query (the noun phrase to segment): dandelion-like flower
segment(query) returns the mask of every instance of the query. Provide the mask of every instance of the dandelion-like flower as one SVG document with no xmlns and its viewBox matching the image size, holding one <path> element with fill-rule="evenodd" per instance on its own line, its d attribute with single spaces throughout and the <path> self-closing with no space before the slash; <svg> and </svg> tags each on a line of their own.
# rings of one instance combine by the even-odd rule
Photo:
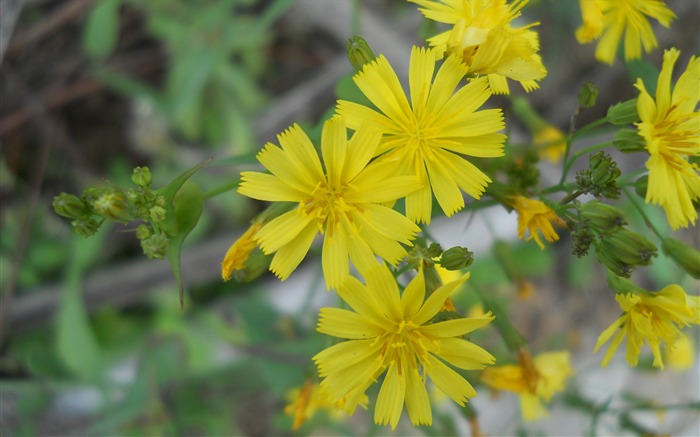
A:
<svg viewBox="0 0 700 437">
<path fill-rule="evenodd" d="M 647 17 L 654 18 L 665 27 L 669 27 L 676 16 L 661 0 L 579 0 L 582 14 L 583 24 L 576 32 L 576 39 L 582 44 L 591 42 L 600 38 L 595 54 L 598 61 L 613 64 L 618 46 L 624 34 L 624 49 L 626 61 L 640 58 L 642 53 L 642 46 L 646 54 L 659 45 Z"/>
<path fill-rule="evenodd" d="M 665 343 L 669 347 L 674 347 L 677 340 L 683 336 L 680 328 L 694 324 L 700 324 L 700 296 L 687 296 L 680 286 L 673 284 L 656 293 L 622 294 L 617 294 L 616 299 L 624 313 L 612 324 L 601 333 L 593 351 L 597 352 L 602 345 L 611 340 L 610 345 L 602 361 L 603 368 L 607 365 L 623 339 L 627 336 L 626 359 L 629 365 L 636 366 L 642 346 L 645 340 L 650 348 L 654 357 L 653 366 L 663 369 L 664 365 L 660 349 L 661 342 Z"/>
<path fill-rule="evenodd" d="M 481 381 L 485 384 L 496 389 L 509 391 L 517 393 L 519 397 L 522 417 L 527 421 L 532 421 L 548 414 L 546 409 L 542 402 L 549 402 L 555 394 L 564 390 L 566 381 L 574 372 L 570 364 L 570 355 L 568 351 L 559 351 L 540 354 L 533 358 L 525 350 L 519 353 L 519 365 L 509 365 L 486 368 L 482 373 Z"/>
<path fill-rule="evenodd" d="M 493 356 L 480 347 L 460 337 L 490 322 L 493 318 L 490 313 L 481 317 L 455 319 L 432 324 L 427 324 L 439 311 L 450 294 L 469 277 L 467 273 L 458 280 L 441 286 L 425 300 L 425 280 L 422 271 L 412 280 L 401 295 L 395 279 L 387 266 L 372 269 L 366 276 L 367 285 L 352 277 L 348 277 L 339 290 L 339 294 L 354 311 L 335 308 L 321 308 L 318 330 L 323 333 L 348 340 L 337 344 L 319 353 L 313 358 L 323 379 L 321 385 L 333 400 L 347 398 L 350 408 L 352 399 L 357 399 L 382 373 L 387 372 L 375 406 L 374 421 L 379 424 L 389 424 L 395 429 L 401 415 L 404 403 L 413 424 L 432 424 L 432 416 L 430 404 L 425 384 L 427 377 L 442 391 L 461 406 L 467 399 L 476 396 L 476 392 L 466 380 L 442 360 L 462 369 L 481 369 L 494 362 Z"/>
<path fill-rule="evenodd" d="M 675 86 L 671 92 L 671 78 L 674 66 L 680 54 L 677 48 L 665 51 L 661 72 L 658 79 L 655 99 L 650 96 L 640 78 L 635 85 L 640 91 L 637 107 L 641 122 L 637 124 L 639 135 L 646 140 L 646 148 L 650 155 L 646 165 L 649 170 L 648 186 L 645 201 L 649 203 L 658 204 L 664 208 L 671 228 L 675 229 L 696 223 L 697 214 L 692 201 L 700 199 L 700 178 L 698 165 L 689 162 L 689 157 L 700 157 L 700 111 L 696 110 L 700 97 L 700 58 L 691 57 L 687 68 L 679 78 Z"/>
<path fill-rule="evenodd" d="M 517 0 L 510 4 L 503 0 L 408 0 L 421 6 L 420 10 L 426 18 L 439 22 L 453 25 L 452 29 L 428 39 L 429 44 L 436 48 L 438 56 L 442 56 L 445 52 L 459 56 L 467 64 L 470 74 L 487 75 L 491 89 L 496 94 L 509 94 L 507 79 L 518 81 L 527 92 L 539 88 L 537 81 L 545 77 L 547 72 L 538 53 L 539 49 L 538 33 L 530 29 L 535 23 L 519 28 L 510 27 L 510 22 L 520 15 L 520 10 L 527 4 L 528 0 Z"/>
<path fill-rule="evenodd" d="M 501 109 L 476 110 L 492 95 L 484 78 L 473 81 L 453 94 L 455 88 L 467 72 L 466 66 L 455 57 L 448 58 L 439 69 L 433 82 L 435 55 L 433 51 L 414 47 L 411 54 L 409 74 L 410 104 L 393 69 L 383 56 L 365 65 L 362 71 L 354 76 L 354 81 L 379 111 L 348 101 L 338 101 L 338 112 L 345 117 L 349 128 L 356 129 L 366 123 L 380 127 L 384 134 L 377 161 L 401 174 L 415 175 L 423 186 L 406 197 L 406 216 L 416 222 L 430 223 L 432 208 L 432 191 L 445 214 L 449 217 L 464 207 L 464 200 L 460 189 L 478 200 L 491 179 L 462 156 L 487 157 L 502 157 L 505 135 L 498 133 L 504 126 Z"/>
<path fill-rule="evenodd" d="M 311 141 L 297 124 L 278 136 L 281 148 L 269 143 L 256 157 L 272 174 L 243 172 L 239 193 L 260 200 L 279 202 L 298 202 L 298 207 L 266 223 L 254 236 L 265 254 L 275 253 L 269 269 L 282 280 L 286 279 L 305 257 L 317 233 L 325 235 L 322 253 L 322 268 L 328 288 L 337 288 L 349 273 L 349 259 L 361 273 L 378 264 L 375 254 L 395 265 L 407 254 L 402 244 L 410 245 L 419 228 L 399 213 L 378 203 L 395 201 L 421 186 L 413 176 L 396 176 L 383 164 L 367 164 L 374 155 L 382 133 L 372 128 L 358 128 L 351 140 L 347 140 L 345 121 L 339 115 L 326 122 L 323 127 L 321 145 L 325 170 Z"/>
<path fill-rule="evenodd" d="M 542 201 L 531 199 L 521 196 L 514 196 L 509 199 L 508 204 L 515 209 L 518 215 L 518 237 L 522 240 L 526 229 L 530 231 L 527 241 L 534 239 L 540 248 L 544 250 L 544 244 L 540 236 L 540 231 L 549 243 L 551 243 L 559 240 L 559 236 L 554 229 L 553 225 L 563 226 L 565 224 L 563 220 L 557 216 L 555 212 Z"/>
</svg>

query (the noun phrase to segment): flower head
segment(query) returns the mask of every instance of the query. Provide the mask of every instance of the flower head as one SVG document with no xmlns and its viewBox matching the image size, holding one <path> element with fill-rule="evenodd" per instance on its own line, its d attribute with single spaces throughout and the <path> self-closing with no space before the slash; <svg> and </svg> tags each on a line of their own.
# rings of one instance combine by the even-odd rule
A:
<svg viewBox="0 0 700 437">
<path fill-rule="evenodd" d="M 600 38 L 595 54 L 598 60 L 609 64 L 613 63 L 619 43 L 624 33 L 624 48 L 626 61 L 640 58 L 642 47 L 646 53 L 657 47 L 657 41 L 647 17 L 653 18 L 659 21 L 663 26 L 668 28 L 676 16 L 661 0 L 579 0 L 584 24 L 576 32 L 576 37 L 580 44 L 587 43 Z"/>
<path fill-rule="evenodd" d="M 354 76 L 354 81 L 379 111 L 348 101 L 338 101 L 338 112 L 346 118 L 349 128 L 356 129 L 366 123 L 379 126 L 385 135 L 377 152 L 377 162 L 402 174 L 415 175 L 423 186 L 406 197 L 406 216 L 413 221 L 429 223 L 432 209 L 432 191 L 445 214 L 449 217 L 465 205 L 460 189 L 478 200 L 490 180 L 488 176 L 461 156 L 490 157 L 502 156 L 505 135 L 496 133 L 504 127 L 502 112 L 498 109 L 477 111 L 491 95 L 485 79 L 476 80 L 453 93 L 455 88 L 467 72 L 467 67 L 454 57 L 448 58 L 439 69 L 434 80 L 435 56 L 433 51 L 414 47 L 411 54 L 409 74 L 410 101 L 406 98 L 396 74 L 383 55 L 366 65 L 361 72 Z"/>
<path fill-rule="evenodd" d="M 376 423 L 397 425 L 405 403 L 412 424 L 432 424 L 432 414 L 425 384 L 427 375 L 438 388 L 460 405 L 477 393 L 462 376 L 445 364 L 443 360 L 461 369 L 482 369 L 486 365 L 494 362 L 493 356 L 480 347 L 460 337 L 490 322 L 494 318 L 489 314 L 476 318 L 455 319 L 432 324 L 428 323 L 440 310 L 448 296 L 468 278 L 469 274 L 463 275 L 459 280 L 443 285 L 425 299 L 425 281 L 422 271 L 412 280 L 401 295 L 394 277 L 385 265 L 368 272 L 365 285 L 353 277 L 348 277 L 339 290 L 339 294 L 354 311 L 334 308 L 322 308 L 318 329 L 322 333 L 349 340 L 337 344 L 317 354 L 313 359 L 317 365 L 321 377 L 325 378 L 321 383 L 333 401 L 346 397 L 349 403 L 368 388 L 382 373 L 387 372 L 376 402 L 374 418 Z"/>
<path fill-rule="evenodd" d="M 674 347 L 676 341 L 683 336 L 679 328 L 693 324 L 700 324 L 700 296 L 687 296 L 680 286 L 673 284 L 656 293 L 622 294 L 617 294 L 616 299 L 624 313 L 612 324 L 600 334 L 595 346 L 594 353 L 605 343 L 612 338 L 611 343 L 602 362 L 603 368 L 607 365 L 623 339 L 627 335 L 626 360 L 632 366 L 636 366 L 643 342 L 647 342 L 654 356 L 653 367 L 664 368 L 660 347 L 661 342 L 666 343 L 667 347 Z"/>
<path fill-rule="evenodd" d="M 566 380 L 574 374 L 570 364 L 569 351 L 561 351 L 545 353 L 532 358 L 527 351 L 521 351 L 519 355 L 519 365 L 511 365 L 499 366 L 486 369 L 482 372 L 481 382 L 496 389 L 511 391 L 517 393 L 520 399 L 521 412 L 524 420 L 530 421 L 535 420 L 547 414 L 546 408 L 542 405 L 542 401 L 549 402 L 553 395 L 564 390 Z"/>
<path fill-rule="evenodd" d="M 234 243 L 228 250 L 221 265 L 222 269 L 222 280 L 227 281 L 230 279 L 233 272 L 237 270 L 243 270 L 248 259 L 251 253 L 258 245 L 254 238 L 255 234 L 262 228 L 262 221 L 254 221 L 250 227 Z"/>
<path fill-rule="evenodd" d="M 655 99 L 650 96 L 641 80 L 637 80 L 636 86 L 640 91 L 637 107 L 641 122 L 637 123 L 639 135 L 646 140 L 646 148 L 650 155 L 646 165 L 650 172 L 645 202 L 661 205 L 665 210 L 670 226 L 675 229 L 696 223 L 697 213 L 692 202 L 700 197 L 700 177 L 697 164 L 690 164 L 689 157 L 700 157 L 700 111 L 695 110 L 700 100 L 700 59 L 692 56 L 687 67 L 671 92 L 671 78 L 674 65 L 680 54 L 677 49 L 665 50 L 662 68 L 658 80 Z"/>
<path fill-rule="evenodd" d="M 470 74 L 484 75 L 488 77 L 492 91 L 496 94 L 509 94 L 507 79 L 519 81 L 527 92 L 539 88 L 537 82 L 546 76 L 547 72 L 538 53 L 539 49 L 538 34 L 530 28 L 538 23 L 519 28 L 510 27 L 511 21 L 518 17 L 522 8 L 529 0 L 517 0 L 510 4 L 503 0 L 408 0 L 421 6 L 420 10 L 428 19 L 453 25 L 451 29 L 427 40 L 441 58 L 444 53 L 456 55 L 464 60 Z"/>
<path fill-rule="evenodd" d="M 259 200 L 298 203 L 298 207 L 266 223 L 254 236 L 265 254 L 275 253 L 269 269 L 284 281 L 299 264 L 319 232 L 325 235 L 322 254 L 322 265 L 327 287 L 336 289 L 349 273 L 349 259 L 362 273 L 377 263 L 375 254 L 395 265 L 407 252 L 401 244 L 409 245 L 420 228 L 397 212 L 378 203 L 394 201 L 418 188 L 419 184 L 414 177 L 393 175 L 384 164 L 368 164 L 374 154 L 382 134 L 373 128 L 358 128 L 351 140 L 347 140 L 345 121 L 337 115 L 324 124 L 321 145 L 325 170 L 312 143 L 299 126 L 295 125 L 277 137 L 282 148 L 269 143 L 256 157 L 272 174 L 243 172 L 239 193 Z"/>
<path fill-rule="evenodd" d="M 337 402 L 333 402 L 329 397 L 325 391 L 318 383 L 308 380 L 300 387 L 290 391 L 288 395 L 290 402 L 284 409 L 284 413 L 293 417 L 293 422 L 292 429 L 297 430 L 319 410 L 327 410 L 334 413 L 338 412 L 342 414 L 342 410 L 346 407 L 344 398 Z M 359 403 L 363 408 L 367 408 L 368 398 L 364 396 Z M 353 411 L 346 411 L 350 415 Z"/>
<path fill-rule="evenodd" d="M 528 242 L 534 238 L 540 248 L 544 250 L 544 244 L 541 239 L 540 232 L 542 233 L 547 241 L 551 243 L 559 240 L 559 236 L 554 230 L 553 225 L 564 226 L 564 221 L 556 215 L 554 211 L 541 201 L 520 196 L 514 196 L 509 199 L 509 205 L 516 210 L 518 217 L 518 237 L 522 239 L 526 229 L 529 230 L 530 235 L 527 239 Z"/>
</svg>

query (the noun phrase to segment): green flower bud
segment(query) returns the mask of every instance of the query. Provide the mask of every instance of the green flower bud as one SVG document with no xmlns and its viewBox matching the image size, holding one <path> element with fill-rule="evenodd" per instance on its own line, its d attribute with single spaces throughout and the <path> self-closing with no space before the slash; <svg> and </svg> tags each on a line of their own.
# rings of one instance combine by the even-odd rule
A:
<svg viewBox="0 0 700 437">
<path fill-rule="evenodd" d="M 141 240 L 141 245 L 145 255 L 150 259 L 162 259 L 165 255 L 169 249 L 170 243 L 169 239 L 165 236 L 161 234 L 155 234 L 145 239 Z"/>
<path fill-rule="evenodd" d="M 630 231 L 626 229 L 622 229 L 606 238 L 602 239 L 599 245 L 601 247 L 613 257 L 624 264 L 632 266 L 641 266 L 650 265 L 653 257 L 657 256 L 657 250 L 656 246 L 640 234 Z"/>
<path fill-rule="evenodd" d="M 585 108 L 589 108 L 594 106 L 597 99 L 598 94 L 599 90 L 597 86 L 591 82 L 586 82 L 583 86 L 578 96 L 579 102 L 580 107 Z"/>
<path fill-rule="evenodd" d="M 642 293 L 646 291 L 629 280 L 622 277 L 609 270 L 608 269 L 607 276 L 607 280 L 608 284 L 613 291 L 618 294 L 637 293 Z"/>
<path fill-rule="evenodd" d="M 85 237 L 89 237 L 95 234 L 99 229 L 101 222 L 99 222 L 93 218 L 89 218 L 87 219 L 82 219 L 76 220 L 72 222 L 72 227 L 76 233 Z"/>
<path fill-rule="evenodd" d="M 624 263 L 611 254 L 608 247 L 601 245 L 597 245 L 595 250 L 597 259 L 613 273 L 618 276 L 629 278 L 635 267 Z"/>
<path fill-rule="evenodd" d="M 591 244 L 596 242 L 595 236 L 588 226 L 577 226 L 577 229 L 572 233 L 573 241 L 572 250 L 572 254 L 580 258 L 588 254 L 589 249 Z"/>
<path fill-rule="evenodd" d="M 637 110 L 637 99 L 635 98 L 615 105 L 609 108 L 607 116 L 611 124 L 618 125 L 631 124 L 640 120 Z"/>
<path fill-rule="evenodd" d="M 152 175 L 148 167 L 136 167 L 133 171 L 131 178 L 134 183 L 138 186 L 143 187 L 150 187 L 152 180 Z"/>
<path fill-rule="evenodd" d="M 232 275 L 238 283 L 250 282 L 257 278 L 268 271 L 272 259 L 272 255 L 266 255 L 257 247 L 251 251 L 242 270 L 233 270 Z"/>
<path fill-rule="evenodd" d="M 632 153 L 644 151 L 646 147 L 646 141 L 638 133 L 637 129 L 622 129 L 617 132 L 613 141 L 613 144 L 616 149 L 624 153 Z"/>
<path fill-rule="evenodd" d="M 427 252 L 428 256 L 432 258 L 436 258 L 441 256 L 443 252 L 443 250 L 439 244 L 437 243 L 433 243 L 428 247 Z"/>
<path fill-rule="evenodd" d="M 689 274 L 695 278 L 700 280 L 700 251 L 678 240 L 668 237 L 663 239 L 662 244 L 662 251 Z"/>
<path fill-rule="evenodd" d="M 165 219 L 166 215 L 166 211 L 163 207 L 157 206 L 155 206 L 149 209 L 149 218 L 154 222 L 159 222 Z"/>
<path fill-rule="evenodd" d="M 90 211 L 89 205 L 88 205 L 75 195 L 66 193 L 62 193 L 54 198 L 52 205 L 56 213 L 64 217 L 75 219 L 89 215 Z"/>
<path fill-rule="evenodd" d="M 376 59 L 376 57 L 366 40 L 358 36 L 354 36 L 348 39 L 346 47 L 348 59 L 357 72 L 361 71 L 364 65 Z"/>
<path fill-rule="evenodd" d="M 589 156 L 589 165 L 588 169 L 579 171 L 576 176 L 576 188 L 584 192 L 592 194 L 596 197 L 602 197 L 616 199 L 620 197 L 620 190 L 616 183 L 616 179 L 622 174 L 616 163 L 609 155 L 601 151 Z"/>
<path fill-rule="evenodd" d="M 627 222 L 622 212 L 618 209 L 610 205 L 604 204 L 595 200 L 578 206 L 579 214 L 585 219 L 597 230 L 601 233 L 606 234 L 611 234 L 620 230 Z"/>
<path fill-rule="evenodd" d="M 102 196 L 105 192 L 104 190 L 97 188 L 93 187 L 89 187 L 82 192 L 81 199 L 86 203 L 91 204 Z"/>
<path fill-rule="evenodd" d="M 444 251 L 440 259 L 440 266 L 448 270 L 457 270 L 468 267 L 474 262 L 473 252 L 464 247 L 455 246 Z"/>
<path fill-rule="evenodd" d="M 126 222 L 131 220 L 132 216 L 129 212 L 129 205 L 122 194 L 117 192 L 109 192 L 104 194 L 94 201 L 92 205 L 98 214 L 116 221 Z"/>
<path fill-rule="evenodd" d="M 136 235 L 137 239 L 142 240 L 143 240 L 151 236 L 152 232 L 150 227 L 144 224 L 142 224 L 137 227 L 136 231 Z"/>
</svg>

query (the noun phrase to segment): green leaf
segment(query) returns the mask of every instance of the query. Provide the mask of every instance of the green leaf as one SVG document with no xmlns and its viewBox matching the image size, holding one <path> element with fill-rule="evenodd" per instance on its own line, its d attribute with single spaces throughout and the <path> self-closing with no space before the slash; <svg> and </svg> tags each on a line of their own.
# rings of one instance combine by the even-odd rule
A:
<svg viewBox="0 0 700 437">
<path fill-rule="evenodd" d="M 648 93 L 653 96 L 656 92 L 656 89 L 659 72 L 657 68 L 656 68 L 648 62 L 641 59 L 626 61 L 626 65 L 629 75 L 635 83 L 637 78 L 641 78 Z"/>
<path fill-rule="evenodd" d="M 102 0 L 97 2 L 90 12 L 85 27 L 83 37 L 83 45 L 85 50 L 90 57 L 99 59 L 108 56 L 115 48 L 118 40 L 119 32 L 119 9 L 121 4 L 121 0 Z"/>
</svg>

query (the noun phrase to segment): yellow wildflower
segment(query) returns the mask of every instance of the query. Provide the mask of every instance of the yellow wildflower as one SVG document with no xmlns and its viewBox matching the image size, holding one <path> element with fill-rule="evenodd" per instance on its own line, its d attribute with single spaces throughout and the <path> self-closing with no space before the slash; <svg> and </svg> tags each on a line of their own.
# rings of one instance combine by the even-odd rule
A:
<svg viewBox="0 0 700 437">
<path fill-rule="evenodd" d="M 410 60 L 409 83 L 411 98 L 410 104 L 393 69 L 383 56 L 365 65 L 362 71 L 354 76 L 354 81 L 366 96 L 379 108 L 380 112 L 358 104 L 342 100 L 338 102 L 338 112 L 345 117 L 349 128 L 356 129 L 365 124 L 379 126 L 385 135 L 377 152 L 377 162 L 401 174 L 416 175 L 422 184 L 422 188 L 406 196 L 406 216 L 416 222 L 430 223 L 432 207 L 431 189 L 444 213 L 449 217 L 465 206 L 461 190 L 478 199 L 491 181 L 488 176 L 461 156 L 490 157 L 502 156 L 505 135 L 497 133 L 504 127 L 502 111 L 498 109 L 476 111 L 491 95 L 485 80 L 476 80 L 465 86 L 453 95 L 453 91 L 467 71 L 466 66 L 453 56 L 447 59 L 439 69 L 434 81 L 435 54 L 430 50 L 413 47 Z"/>
<path fill-rule="evenodd" d="M 257 247 L 257 243 L 254 238 L 256 233 L 261 229 L 262 225 L 261 221 L 255 221 L 234 243 L 228 250 L 221 265 L 222 271 L 222 279 L 227 282 L 231 277 L 233 271 L 239 270 L 243 270 L 251 252 Z"/>
<path fill-rule="evenodd" d="M 438 388 L 462 406 L 468 398 L 476 396 L 476 391 L 462 376 L 445 364 L 443 360 L 460 369 L 480 369 L 494 361 L 493 356 L 480 347 L 460 337 L 490 322 L 493 318 L 490 314 L 477 318 L 462 318 L 431 324 L 427 324 L 438 312 L 448 296 L 468 278 L 470 274 L 465 274 L 458 280 L 441 286 L 425 300 L 425 280 L 422 269 L 401 294 L 394 277 L 385 265 L 371 270 L 366 276 L 367 286 L 353 277 L 348 277 L 337 292 L 354 311 L 335 308 L 321 308 L 318 330 L 323 333 L 348 340 L 337 344 L 317 354 L 313 359 L 323 380 L 321 385 L 333 400 L 347 398 L 351 408 L 358 394 L 363 393 L 386 370 L 386 376 L 379 392 L 374 415 L 375 423 L 397 425 L 405 403 L 411 422 L 416 425 L 432 423 L 431 407 L 425 384 L 428 376 Z"/>
<path fill-rule="evenodd" d="M 308 420 L 312 418 L 317 410 L 327 410 L 333 413 L 341 412 L 346 407 L 344 398 L 337 402 L 333 402 L 329 397 L 325 391 L 318 383 L 308 380 L 300 388 L 292 390 L 287 394 L 291 402 L 283 408 L 285 414 L 293 417 L 293 422 L 292 429 L 297 430 Z M 359 400 L 359 405 L 366 409 L 367 408 L 368 398 L 365 396 Z M 350 415 L 353 411 L 344 411 Z"/>
<path fill-rule="evenodd" d="M 576 37 L 580 44 L 588 43 L 600 38 L 595 54 L 596 58 L 600 61 L 610 64 L 614 62 L 619 43 L 624 33 L 624 49 L 626 61 L 640 58 L 642 47 L 646 53 L 658 46 L 657 41 L 647 17 L 653 18 L 659 21 L 663 26 L 668 28 L 676 16 L 661 0 L 579 0 L 582 14 L 583 24 L 576 32 Z"/>
<path fill-rule="evenodd" d="M 654 356 L 653 366 L 664 369 L 664 365 L 659 345 L 663 342 L 672 349 L 677 341 L 683 335 L 679 329 L 690 324 L 700 324 L 700 296 L 687 296 L 680 286 L 673 284 L 656 293 L 622 294 L 617 294 L 616 299 L 624 313 L 612 324 L 601 333 L 594 348 L 595 353 L 605 343 L 612 338 L 611 343 L 602 361 L 603 368 L 607 365 L 623 339 L 628 336 L 626 351 L 626 360 L 632 366 L 636 366 L 643 342 L 647 342 Z"/>
<path fill-rule="evenodd" d="M 420 10 L 428 19 L 453 25 L 452 29 L 428 39 L 429 44 L 436 49 L 436 54 L 441 58 L 445 52 L 459 56 L 466 63 L 470 74 L 487 75 L 493 94 L 509 94 L 509 88 L 506 78 L 520 82 L 527 92 L 539 88 L 537 82 L 546 76 L 547 72 L 538 53 L 539 49 L 538 34 L 529 28 L 539 23 L 535 23 L 519 28 L 510 27 L 511 21 L 518 17 L 522 8 L 527 4 L 528 0 L 517 0 L 510 4 L 503 0 L 408 0 L 421 6 Z"/>
<path fill-rule="evenodd" d="M 279 136 L 281 148 L 269 143 L 256 157 L 273 175 L 254 172 L 243 172 L 241 185 L 238 190 L 242 194 L 259 200 L 285 202 L 298 202 L 298 207 L 268 222 L 257 233 L 255 238 L 266 255 L 275 252 L 269 269 L 282 280 L 286 279 L 302 260 L 319 232 L 325 235 L 322 253 L 322 268 L 328 288 L 337 288 L 349 273 L 349 258 L 361 273 L 377 264 L 375 254 L 395 265 L 407 254 L 401 243 L 408 245 L 420 229 L 413 223 L 397 212 L 378 203 L 393 201 L 418 188 L 419 184 L 414 177 L 393 175 L 383 164 L 367 164 L 374 154 L 382 133 L 369 127 L 358 129 L 349 142 L 343 117 L 336 116 L 325 122 L 322 133 L 322 152 L 325 165 L 325 174 L 313 144 L 299 126 L 295 125 Z"/>
<path fill-rule="evenodd" d="M 566 380 L 574 374 L 570 364 L 570 357 L 568 351 L 551 352 L 538 355 L 533 359 L 527 351 L 520 351 L 519 356 L 520 365 L 508 365 L 489 368 L 483 371 L 481 381 L 485 384 L 496 389 L 511 391 L 517 393 L 519 397 L 522 416 L 524 420 L 529 421 L 536 420 L 548 414 L 541 401 L 549 402 L 553 395 L 564 390 Z"/>
<path fill-rule="evenodd" d="M 533 145 L 539 152 L 540 156 L 545 158 L 554 164 L 561 160 L 566 150 L 567 140 L 563 132 L 554 126 L 548 123 L 543 125 L 537 130 L 533 132 Z"/>
<path fill-rule="evenodd" d="M 646 165 L 649 170 L 649 177 L 645 202 L 661 205 L 665 210 L 670 226 L 675 229 L 696 223 L 697 213 L 692 202 L 700 197 L 700 177 L 697 164 L 690 164 L 689 157 L 700 157 L 700 111 L 695 110 L 700 99 L 700 59 L 692 56 L 687 67 L 671 92 L 671 78 L 674 65 L 680 54 L 677 49 L 665 50 L 662 68 L 658 80 L 655 100 L 648 94 L 642 81 L 638 79 L 635 85 L 640 91 L 637 107 L 641 122 L 637 124 L 639 135 L 646 140 L 646 148 L 650 155 Z"/>
<path fill-rule="evenodd" d="M 554 230 L 553 225 L 563 226 L 565 224 L 563 220 L 558 217 L 554 211 L 541 201 L 520 196 L 515 196 L 510 198 L 509 205 L 516 210 L 518 217 L 518 237 L 522 239 L 526 229 L 529 230 L 530 235 L 527 239 L 528 242 L 534 238 L 540 248 L 544 250 L 544 244 L 541 239 L 539 233 L 541 232 L 547 241 L 551 243 L 559 240 L 559 236 Z"/>
</svg>

